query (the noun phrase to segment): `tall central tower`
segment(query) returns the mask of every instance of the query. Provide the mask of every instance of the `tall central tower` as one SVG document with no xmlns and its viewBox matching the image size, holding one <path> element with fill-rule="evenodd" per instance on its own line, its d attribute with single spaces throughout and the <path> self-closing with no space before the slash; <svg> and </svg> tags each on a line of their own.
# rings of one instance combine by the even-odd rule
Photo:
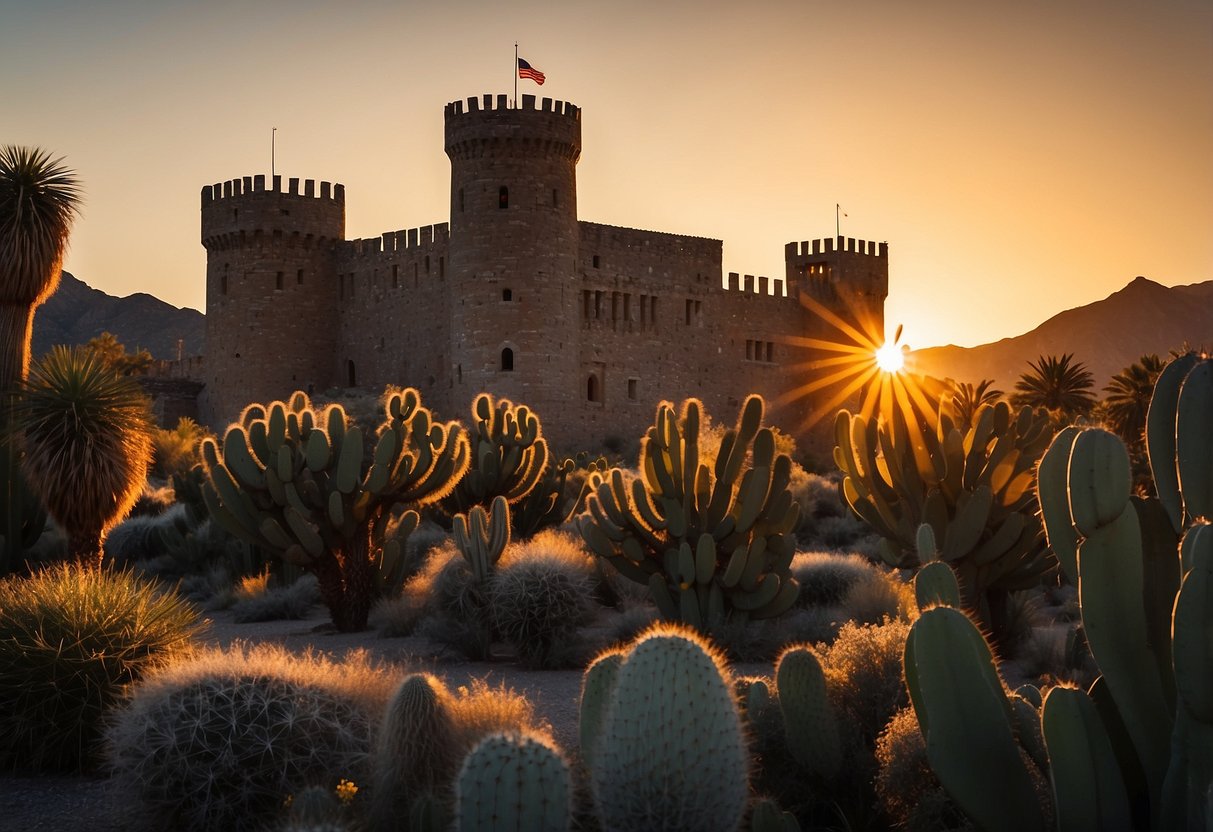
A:
<svg viewBox="0 0 1213 832">
<path fill-rule="evenodd" d="M 482 390 L 527 404 L 546 419 L 570 412 L 577 395 L 579 322 L 577 316 L 579 230 L 576 205 L 576 166 L 581 150 L 580 108 L 568 103 L 524 95 L 520 107 L 509 106 L 506 96 L 485 96 L 447 104 L 445 111 L 445 150 L 451 161 L 450 260 L 450 416 L 464 416 L 472 398 Z"/>
</svg>

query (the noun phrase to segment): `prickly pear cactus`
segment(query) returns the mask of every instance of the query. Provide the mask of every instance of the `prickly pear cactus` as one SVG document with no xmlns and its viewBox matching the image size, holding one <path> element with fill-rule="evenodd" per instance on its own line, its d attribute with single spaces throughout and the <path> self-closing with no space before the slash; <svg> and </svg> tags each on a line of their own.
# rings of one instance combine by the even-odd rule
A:
<svg viewBox="0 0 1213 832">
<path fill-rule="evenodd" d="M 288 402 L 250 405 L 219 442 L 209 438 L 201 444 L 207 479 L 202 492 L 212 518 L 235 535 L 317 575 L 322 596 L 339 631 L 363 630 L 377 586 L 375 559 L 387 508 L 397 504 L 418 506 L 434 502 L 449 492 L 468 465 L 468 443 L 458 423 L 435 424 L 414 389 L 390 395 L 371 455 L 365 456 L 363 430 L 347 424 L 345 412 L 338 404 L 316 411 L 305 394 L 297 391 Z"/>
<path fill-rule="evenodd" d="M 785 650 L 778 659 L 775 667 L 776 683 L 788 750 L 797 761 L 816 777 L 827 780 L 837 774 L 842 760 L 842 746 L 838 723 L 828 699 L 824 672 L 816 655 L 807 646 L 794 646 Z"/>
<path fill-rule="evenodd" d="M 1032 485 L 1035 466 L 1048 445 L 1053 432 L 1047 412 L 1023 408 L 1016 415 L 1005 402 L 979 407 L 967 432 L 956 426 L 946 409 L 940 408 L 933 426 L 894 407 L 885 421 L 840 412 L 835 425 L 835 462 L 844 474 L 843 493 L 851 509 L 884 537 L 884 560 L 899 568 L 920 566 L 919 525 L 928 523 L 938 544 L 938 557 L 956 572 L 964 604 L 998 639 L 1001 613 L 1007 593 L 1035 586 L 1054 564 L 1047 550 Z"/>
<path fill-rule="evenodd" d="M 577 518 L 578 528 L 593 552 L 611 563 L 625 576 L 648 587 L 664 618 L 709 630 L 731 620 L 774 617 L 789 609 L 800 589 L 790 572 L 799 507 L 788 489 L 792 464 L 788 455 L 775 453 L 774 433 L 761 425 L 764 406 L 761 396 L 748 397 L 735 428 L 726 434 L 713 467 L 700 462 L 699 441 L 701 406 L 695 398 L 685 401 L 680 419 L 669 404 L 662 404 L 643 441 L 640 460 L 641 478 L 630 478 L 619 468 L 591 476 L 592 493 L 587 498 L 587 511 Z M 751 453 L 753 465 L 744 466 Z"/>
<path fill-rule="evenodd" d="M 740 826 L 748 799 L 748 752 L 728 670 L 720 656 L 694 630 L 664 622 L 643 633 L 633 644 L 618 672 L 591 768 L 591 783 L 602 828 L 626 832 L 640 830 L 655 832 L 694 829 L 703 832 L 731 832 Z"/>
<path fill-rule="evenodd" d="M 568 764 L 552 742 L 535 734 L 489 734 L 467 756 L 457 778 L 456 829 L 460 832 L 567 832 L 571 822 L 571 776 Z"/>
<path fill-rule="evenodd" d="M 488 506 L 496 496 L 503 496 L 511 505 L 523 499 L 536 487 L 547 466 L 548 450 L 537 415 L 523 405 L 516 406 L 506 398 L 495 401 L 490 394 L 480 393 L 472 403 L 472 430 L 469 437 L 471 452 L 470 466 L 451 493 L 441 501 L 441 509 L 451 516 L 469 511 L 473 506 Z"/>
</svg>

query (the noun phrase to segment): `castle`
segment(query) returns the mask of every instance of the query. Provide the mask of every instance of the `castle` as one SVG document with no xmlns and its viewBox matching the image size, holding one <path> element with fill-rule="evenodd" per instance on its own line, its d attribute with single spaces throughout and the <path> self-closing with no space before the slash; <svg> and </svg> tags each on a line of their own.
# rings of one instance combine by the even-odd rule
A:
<svg viewBox="0 0 1213 832">
<path fill-rule="evenodd" d="M 346 241 L 344 186 L 291 178 L 244 177 L 202 188 L 202 242 L 206 249 L 206 353 L 198 411 L 203 421 L 219 428 L 249 403 L 286 397 L 291 391 L 360 386 L 380 391 L 388 383 L 418 387 L 425 403 L 444 418 L 466 419 L 472 398 L 482 390 L 526 404 L 539 414 L 549 442 L 561 449 L 598 447 L 607 436 L 631 440 L 644 434 L 659 401 L 699 397 L 713 417 L 731 424 L 745 395 L 753 390 L 775 403 L 810 382 L 802 339 L 846 339 L 831 315 L 881 334 L 888 277 L 887 244 L 840 238 L 786 244 L 784 277 L 722 276 L 722 241 L 580 221 L 577 212 L 576 166 L 581 152 L 581 109 L 570 103 L 524 94 L 516 107 L 502 94 L 445 105 L 445 149 L 451 163 L 450 222 Z M 797 434 L 811 399 L 770 409 L 769 421 Z"/>
</svg>

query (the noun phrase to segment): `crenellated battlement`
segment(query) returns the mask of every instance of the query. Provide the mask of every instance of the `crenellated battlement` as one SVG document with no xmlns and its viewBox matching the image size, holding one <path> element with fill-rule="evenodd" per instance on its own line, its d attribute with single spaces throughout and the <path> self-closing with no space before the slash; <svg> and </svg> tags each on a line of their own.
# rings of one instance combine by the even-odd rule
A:
<svg viewBox="0 0 1213 832">
<path fill-rule="evenodd" d="M 347 250 L 355 256 L 368 256 L 380 254 L 412 253 L 446 247 L 449 240 L 449 223 L 437 223 L 416 228 L 387 232 L 377 237 L 352 239 L 346 243 Z"/>
<path fill-rule="evenodd" d="M 743 275 L 736 272 L 728 272 L 725 290 L 749 295 L 775 297 L 781 298 L 786 297 L 785 280 L 781 278 L 770 279 L 766 276 Z"/>
<path fill-rule="evenodd" d="M 888 242 L 878 242 L 852 238 L 839 237 L 797 242 L 790 242 L 785 245 L 785 256 L 788 259 L 838 254 L 842 253 L 888 259 Z"/>
<path fill-rule="evenodd" d="M 481 96 L 458 100 L 447 104 L 444 110 L 446 120 L 463 115 L 474 115 L 497 111 L 534 111 L 558 115 L 580 122 L 581 109 L 574 104 L 546 97 L 542 98 L 537 105 L 537 97 L 532 94 L 523 94 L 521 108 L 511 103 L 507 95 L 502 94 L 496 95 L 486 93 Z"/>
<path fill-rule="evenodd" d="M 325 200 L 340 203 L 345 201 L 345 185 L 310 179 L 301 180 L 296 177 L 288 178 L 287 189 L 282 188 L 282 175 L 272 176 L 272 187 L 267 190 L 265 174 L 253 175 L 204 186 L 201 190 L 201 200 L 204 207 L 209 203 L 256 194 L 280 194 Z"/>
</svg>

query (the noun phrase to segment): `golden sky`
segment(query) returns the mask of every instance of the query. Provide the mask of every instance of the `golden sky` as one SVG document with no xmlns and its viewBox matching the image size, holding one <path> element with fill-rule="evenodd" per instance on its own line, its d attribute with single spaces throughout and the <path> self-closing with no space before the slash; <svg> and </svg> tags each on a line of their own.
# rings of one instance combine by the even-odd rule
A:
<svg viewBox="0 0 1213 832">
<path fill-rule="evenodd" d="M 518 91 L 572 101 L 583 108 L 583 153 L 579 168 L 579 214 L 584 220 L 724 239 L 724 271 L 782 276 L 784 242 L 834 235 L 834 204 L 843 205 L 843 235 L 890 242 L 889 330 L 902 322 L 910 345 L 978 344 L 1024 332 L 1058 311 L 1105 297 L 1140 274 L 1170 286 L 1213 279 L 1213 4 L 1207 0 L 1022 0 L 1012 3 L 916 2 L 526 2 L 189 2 L 185 0 L 0 0 L 0 142 L 45 146 L 79 172 L 87 196 L 66 265 L 77 277 L 113 295 L 148 292 L 178 306 L 204 307 L 204 253 L 199 243 L 199 190 L 206 183 L 269 171 L 271 127 L 277 127 L 277 171 L 283 175 L 343 182 L 347 189 L 347 233 L 353 238 L 448 220 L 449 164 L 442 150 L 442 107 L 458 97 L 512 91 L 513 46 L 548 78 L 543 88 L 522 80 Z"/>
</svg>

